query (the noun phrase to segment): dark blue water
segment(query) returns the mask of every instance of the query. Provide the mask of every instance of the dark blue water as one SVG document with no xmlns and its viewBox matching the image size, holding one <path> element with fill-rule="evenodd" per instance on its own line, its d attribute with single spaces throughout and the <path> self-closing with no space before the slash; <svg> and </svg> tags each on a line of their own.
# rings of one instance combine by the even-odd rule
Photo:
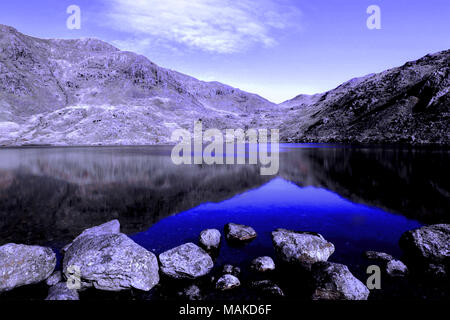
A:
<svg viewBox="0 0 450 320">
<path fill-rule="evenodd" d="M 280 168 L 277 176 L 260 176 L 260 167 L 252 165 L 174 165 L 170 159 L 171 146 L 83 148 L 21 148 L 0 150 L 0 243 L 12 242 L 47 245 L 57 249 L 65 245 L 85 229 L 113 219 L 120 220 L 122 231 L 150 250 L 159 253 L 189 241 L 196 242 L 200 231 L 207 228 L 216 228 L 222 231 L 225 224 L 231 222 L 250 225 L 255 228 L 259 235 L 256 240 L 243 248 L 231 248 L 224 241 L 217 263 L 245 264 L 258 255 L 273 255 L 271 232 L 277 228 L 319 232 L 337 247 L 331 260 L 357 266 L 364 250 L 381 250 L 397 256 L 401 254 L 397 242 L 403 232 L 428 223 L 449 222 L 450 176 L 450 153 L 448 149 L 377 146 L 356 147 L 340 145 L 302 144 L 285 144 L 280 147 Z"/>
<path fill-rule="evenodd" d="M 417 221 L 373 207 L 353 203 L 326 189 L 311 187 L 300 187 L 281 178 L 275 178 L 262 186 L 218 203 L 206 203 L 162 220 L 145 231 L 131 236 L 136 242 L 157 254 L 186 242 L 197 243 L 199 233 L 205 228 L 217 228 L 223 233 L 224 224 L 231 222 L 253 226 L 259 236 L 244 247 L 229 247 L 222 234 L 222 246 L 215 264 L 220 265 L 228 263 L 245 267 L 255 258 L 262 255 L 275 256 L 270 233 L 277 228 L 306 231 L 312 231 L 320 233 L 329 241 L 335 244 L 336 250 L 330 260 L 347 264 L 356 271 L 362 262 L 362 253 L 367 250 L 376 250 L 390 253 L 395 256 L 401 255 L 397 242 L 403 232 L 419 227 L 421 224 Z"/>
</svg>

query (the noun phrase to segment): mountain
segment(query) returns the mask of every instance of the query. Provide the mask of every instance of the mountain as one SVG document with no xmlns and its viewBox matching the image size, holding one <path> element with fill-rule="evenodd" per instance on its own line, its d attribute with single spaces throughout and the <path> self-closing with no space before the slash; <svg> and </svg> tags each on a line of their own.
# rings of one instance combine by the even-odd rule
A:
<svg viewBox="0 0 450 320">
<path fill-rule="evenodd" d="M 290 109 L 281 128 L 281 134 L 287 142 L 293 142 L 387 143 L 413 143 L 450 144 L 450 97 L 449 93 L 450 81 L 450 50 L 426 56 L 416 61 L 409 62 L 402 66 L 379 73 L 353 79 L 328 92 L 312 96 L 301 95 L 282 104 Z"/>
<path fill-rule="evenodd" d="M 201 119 L 204 127 L 224 128 L 258 127 L 265 118 L 274 117 L 273 112 L 277 106 L 259 96 L 216 82 L 204 82 L 174 71 L 159 67 L 143 56 L 120 50 L 104 42 L 94 39 L 68 40 L 44 40 L 27 36 L 10 27 L 0 25 L 0 144 L 7 145 L 37 144 L 76 145 L 121 144 L 143 144 L 168 143 L 173 130 L 177 128 L 191 128 L 195 120 Z"/>
<path fill-rule="evenodd" d="M 120 50 L 102 41 L 94 39 L 67 40 L 53 39 L 40 39 L 27 36 L 8 26 L 0 25 L 0 145 L 8 146 L 41 144 L 62 145 L 133 145 L 170 143 L 171 132 L 178 128 L 192 129 L 194 121 L 201 119 L 204 128 L 279 128 L 283 142 L 308 142 L 450 144 L 449 119 L 450 115 L 449 78 L 450 50 L 426 56 L 416 61 L 379 73 L 353 79 L 328 92 L 314 95 L 299 95 L 293 99 L 277 105 L 259 96 L 216 82 L 204 82 L 183 74 L 158 66 L 143 56 Z"/>
</svg>

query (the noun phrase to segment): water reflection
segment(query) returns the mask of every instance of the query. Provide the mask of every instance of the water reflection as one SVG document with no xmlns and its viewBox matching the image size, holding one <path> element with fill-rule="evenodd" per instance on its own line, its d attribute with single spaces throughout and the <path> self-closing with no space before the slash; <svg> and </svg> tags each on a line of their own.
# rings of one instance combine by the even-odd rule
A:
<svg viewBox="0 0 450 320">
<path fill-rule="evenodd" d="M 429 223 L 450 222 L 450 153 L 448 149 L 442 149 L 402 147 L 345 147 L 299 148 L 294 144 L 289 151 L 282 154 L 281 169 L 281 176 L 302 186 L 315 186 L 331 190 L 353 201 L 378 207 Z"/>
<path fill-rule="evenodd" d="M 147 229 L 162 218 L 191 209 L 206 202 L 219 202 L 265 184 L 274 177 L 260 175 L 259 167 L 251 165 L 211 166 L 204 165 L 174 166 L 170 160 L 171 147 L 50 148 L 0 149 L 0 243 L 14 242 L 40 244 L 63 245 L 86 228 L 116 218 L 120 220 L 124 232 L 130 234 L 138 233 Z M 428 223 L 449 221 L 449 206 L 450 174 L 448 150 L 405 148 L 357 148 L 317 145 L 283 145 L 280 154 L 280 177 L 301 187 L 314 186 L 329 190 L 351 201 L 377 207 Z M 311 210 L 322 211 L 325 202 L 315 201 L 311 205 Z M 268 197 L 274 201 L 266 202 L 266 206 L 275 209 L 283 204 Z"/>
<path fill-rule="evenodd" d="M 335 244 L 336 251 L 330 260 L 347 264 L 358 274 L 364 269 L 357 267 L 364 262 L 362 253 L 367 250 L 385 251 L 399 257 L 400 253 L 397 242 L 403 232 L 419 227 L 419 222 L 375 208 L 353 203 L 328 190 L 312 187 L 301 188 L 292 183 L 280 178 L 276 178 L 258 188 L 236 196 L 231 199 L 218 203 L 207 203 L 162 220 L 145 231 L 131 236 L 137 243 L 158 254 L 186 242 L 197 242 L 199 233 L 206 228 L 216 228 L 222 231 L 225 223 L 234 222 L 250 225 L 257 231 L 258 237 L 246 246 L 237 248 L 229 245 L 223 240 L 220 252 L 215 264 L 219 266 L 229 263 L 243 267 L 247 271 L 251 260 L 259 256 L 269 255 L 274 256 L 271 238 L 271 232 L 277 228 L 284 228 L 298 230 L 309 230 L 321 233 L 328 240 Z"/>
</svg>

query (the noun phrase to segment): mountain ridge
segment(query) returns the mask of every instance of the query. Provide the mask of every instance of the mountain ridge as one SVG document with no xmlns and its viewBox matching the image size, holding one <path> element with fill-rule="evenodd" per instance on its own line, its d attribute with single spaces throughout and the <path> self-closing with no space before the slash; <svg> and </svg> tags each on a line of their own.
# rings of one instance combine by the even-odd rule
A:
<svg viewBox="0 0 450 320">
<path fill-rule="evenodd" d="M 8 146 L 27 145 L 134 145 L 174 143 L 170 139 L 172 130 L 179 128 L 192 130 L 194 121 L 201 120 L 204 128 L 217 128 L 221 130 L 229 128 L 280 128 L 282 142 L 394 143 L 425 144 L 450 144 L 449 78 L 450 50 L 442 51 L 382 72 L 352 79 L 327 92 L 311 95 L 301 95 L 277 105 L 257 95 L 217 82 L 205 82 L 170 69 L 160 67 L 144 56 L 121 50 L 101 40 L 92 38 L 78 39 L 40 39 L 24 35 L 12 27 L 0 25 L 0 145 Z"/>
<path fill-rule="evenodd" d="M 332 90 L 315 96 L 315 100 L 303 108 L 299 108 L 290 115 L 288 122 L 283 124 L 283 136 L 288 137 L 287 141 L 318 142 L 360 143 L 373 143 L 384 142 L 395 143 L 450 144 L 450 97 L 449 93 L 450 83 L 450 49 L 433 54 L 427 55 L 417 60 L 407 62 L 402 66 L 389 69 L 385 71 L 350 80 Z M 288 103 L 295 106 L 296 97 Z"/>
<path fill-rule="evenodd" d="M 276 105 L 263 98 L 217 82 L 211 83 L 201 81 L 187 75 L 158 66 L 142 55 L 120 50 L 100 40 L 94 39 L 69 40 L 51 39 L 44 40 L 26 36 L 12 28 L 3 26 L 0 31 L 0 141 L 3 145 L 48 144 L 56 145 L 141 144 L 168 143 L 173 128 L 191 128 L 195 120 L 202 119 L 205 127 L 225 128 L 227 123 L 234 122 L 243 127 L 259 123 L 259 117 L 250 115 L 268 111 Z"/>
</svg>

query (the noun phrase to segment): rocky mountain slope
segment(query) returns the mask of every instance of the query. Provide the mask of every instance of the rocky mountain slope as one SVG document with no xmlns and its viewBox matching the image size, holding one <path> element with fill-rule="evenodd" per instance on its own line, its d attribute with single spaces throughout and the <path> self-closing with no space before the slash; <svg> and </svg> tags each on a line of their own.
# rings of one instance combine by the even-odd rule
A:
<svg viewBox="0 0 450 320">
<path fill-rule="evenodd" d="M 282 104 L 290 108 L 282 127 L 282 135 L 286 141 L 303 142 L 386 143 L 427 143 L 450 144 L 450 97 L 449 93 L 450 83 L 450 49 L 436 54 L 426 56 L 416 61 L 407 63 L 400 67 L 391 69 L 378 74 L 373 74 L 360 78 L 353 79 L 328 92 L 312 96 L 301 95 Z"/>
<path fill-rule="evenodd" d="M 102 41 L 93 39 L 69 40 L 39 39 L 27 36 L 10 27 L 0 25 L 0 146 L 40 144 L 63 145 L 125 145 L 170 143 L 171 134 L 175 128 L 192 129 L 194 121 L 201 119 L 205 128 L 279 128 L 283 142 L 433 143 L 450 144 L 449 119 L 450 115 L 449 78 L 450 50 L 437 53 L 384 72 L 351 80 L 328 92 L 311 96 L 301 95 L 278 106 L 259 96 L 216 82 L 204 82 L 174 71 L 159 67 L 143 56 L 120 50 Z"/>
<path fill-rule="evenodd" d="M 34 144 L 80 145 L 115 144 L 143 144 L 168 143 L 173 130 L 177 128 L 191 128 L 195 120 L 201 119 L 205 127 L 224 129 L 230 127 L 258 127 L 265 118 L 274 116 L 271 111 L 278 107 L 263 98 L 217 82 L 203 82 L 177 72 L 159 67 L 143 56 L 128 52 L 124 52 L 102 41 L 93 39 L 71 40 L 43 40 L 24 35 L 12 28 L 0 25 L 0 144 L 7 145 Z"/>
</svg>

